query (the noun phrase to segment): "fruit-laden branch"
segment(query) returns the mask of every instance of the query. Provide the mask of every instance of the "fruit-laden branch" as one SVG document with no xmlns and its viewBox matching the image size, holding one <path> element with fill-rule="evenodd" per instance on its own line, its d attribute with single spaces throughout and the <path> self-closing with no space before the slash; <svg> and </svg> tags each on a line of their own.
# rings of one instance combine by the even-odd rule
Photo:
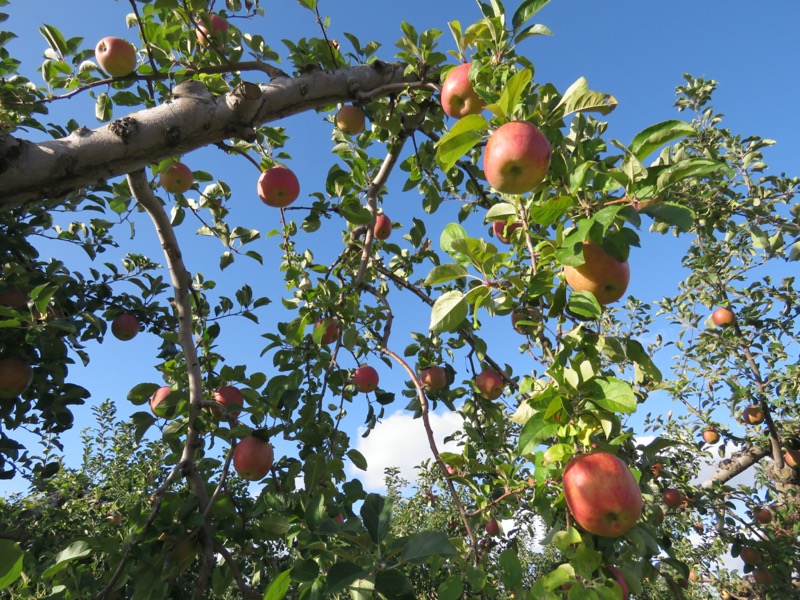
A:
<svg viewBox="0 0 800 600">
<path fill-rule="evenodd" d="M 245 82 L 226 95 L 215 97 L 199 81 L 187 81 L 175 87 L 172 99 L 162 105 L 133 113 L 94 130 L 80 128 L 64 138 L 34 144 L 0 132 L 0 210 L 45 199 L 57 200 L 81 188 L 141 169 L 153 163 L 231 138 L 254 140 L 256 127 L 295 114 L 352 99 L 363 100 L 396 92 L 398 85 L 430 86 L 414 77 L 404 75 L 404 65 L 376 62 L 333 71 L 319 71 L 293 78 L 279 78 L 261 86 Z"/>
</svg>

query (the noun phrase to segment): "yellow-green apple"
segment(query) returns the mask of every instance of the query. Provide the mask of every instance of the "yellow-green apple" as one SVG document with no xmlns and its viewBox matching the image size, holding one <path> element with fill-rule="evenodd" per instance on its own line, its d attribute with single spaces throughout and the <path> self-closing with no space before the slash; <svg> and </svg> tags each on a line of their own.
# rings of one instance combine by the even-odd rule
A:
<svg viewBox="0 0 800 600">
<path fill-rule="evenodd" d="M 460 118 L 472 114 L 477 114 L 481 112 L 486 103 L 476 92 L 472 83 L 469 78 L 469 71 L 472 63 L 466 63 L 457 66 L 449 71 L 445 78 L 441 92 L 441 101 L 444 112 L 451 117 Z"/>
<path fill-rule="evenodd" d="M 172 389 L 170 386 L 162 386 L 156 390 L 149 401 L 149 405 L 154 415 L 159 416 L 156 411 L 157 408 L 162 401 L 171 393 Z"/>
<path fill-rule="evenodd" d="M 533 124 L 525 121 L 512 121 L 501 126 L 491 134 L 486 145 L 484 155 L 484 172 L 487 180 L 494 189 L 501 193 L 516 194 L 523 194 L 533 189 L 543 181 L 548 171 L 551 154 L 550 144 L 542 132 Z"/>
<path fill-rule="evenodd" d="M 207 45 L 209 37 L 214 38 L 220 36 L 229 29 L 229 24 L 225 19 L 216 14 L 211 14 L 207 23 L 202 22 L 197 25 L 196 34 L 198 43 L 202 45 Z"/>
<path fill-rule="evenodd" d="M 447 385 L 446 371 L 442 366 L 434 365 L 421 370 L 419 376 L 419 381 L 424 391 L 432 393 L 439 391 Z"/>
<path fill-rule="evenodd" d="M 793 468 L 797 468 L 800 464 L 800 449 L 790 449 L 785 452 L 784 456 L 784 460 L 787 465 Z"/>
<path fill-rule="evenodd" d="M 0 305 L 11 308 L 27 308 L 28 304 L 28 295 L 17 289 L 8 289 L 0 294 Z"/>
<path fill-rule="evenodd" d="M 485 528 L 486 533 L 490 536 L 495 537 L 500 534 L 500 529 L 498 521 L 493 518 L 486 523 Z"/>
<path fill-rule="evenodd" d="M 745 424 L 749 424 L 756 425 L 761 424 L 765 420 L 765 416 L 763 410 L 757 405 L 750 405 L 744 409 L 742 414 L 742 418 Z"/>
<path fill-rule="evenodd" d="M 662 491 L 662 500 L 668 508 L 675 508 L 679 506 L 683 503 L 683 494 L 679 490 L 672 488 L 668 488 Z"/>
<path fill-rule="evenodd" d="M 762 562 L 762 558 L 760 552 L 752 546 L 743 546 L 740 551 L 740 557 L 745 563 L 753 565 L 757 565 Z"/>
<path fill-rule="evenodd" d="M 373 392 L 377 388 L 379 381 L 379 376 L 376 370 L 372 367 L 368 365 L 363 365 L 356 369 L 352 379 L 354 384 L 359 391 L 363 393 Z"/>
<path fill-rule="evenodd" d="M 643 509 L 643 498 L 637 481 L 627 465 L 615 455 L 604 452 L 577 455 L 565 467 L 563 478 L 563 488 L 567 505 L 576 522 L 585 530 L 596 535 L 607 537 L 618 537 L 631 529 L 640 517 Z"/>
<path fill-rule="evenodd" d="M 735 315 L 729 308 L 721 307 L 715 310 L 712 314 L 712 320 L 714 324 L 718 327 L 725 327 L 733 324 L 735 320 Z"/>
<path fill-rule="evenodd" d="M 338 111 L 335 117 L 335 122 L 338 129 L 348 135 L 357 135 L 363 131 L 365 127 L 365 116 L 363 112 L 359 107 L 352 105 L 344 105 Z"/>
<path fill-rule="evenodd" d="M 31 385 L 33 378 L 33 369 L 27 362 L 17 357 L 7 357 L 0 360 L 0 400 L 9 400 L 15 398 L 21 394 Z"/>
<path fill-rule="evenodd" d="M 766 585 L 770 584 L 772 580 L 772 576 L 770 571 L 768 568 L 759 566 L 754 569 L 752 573 L 755 582 L 761 585 Z"/>
<path fill-rule="evenodd" d="M 95 57 L 100 68 L 113 77 L 123 77 L 132 74 L 136 68 L 137 58 L 136 49 L 127 41 L 123 39 L 115 37 L 105 37 L 98 42 L 95 49 Z"/>
<path fill-rule="evenodd" d="M 769 509 L 763 508 L 754 513 L 754 520 L 761 524 L 768 524 L 772 522 L 773 518 L 773 512 Z"/>
<path fill-rule="evenodd" d="M 254 481 L 259 480 L 265 477 L 272 467 L 274 459 L 274 451 L 271 444 L 255 436 L 248 436 L 240 441 L 236 446 L 233 456 L 233 464 L 235 469 L 240 476 L 247 480 Z"/>
<path fill-rule="evenodd" d="M 286 207 L 296 200 L 300 191 L 299 182 L 295 174 L 288 168 L 284 166 L 278 165 L 269 168 L 261 174 L 258 180 L 257 191 L 260 199 L 269 206 L 280 208 Z"/>
<path fill-rule="evenodd" d="M 320 319 L 315 323 L 315 328 L 325 326 L 324 332 L 322 334 L 320 341 L 323 344 L 330 344 L 336 341 L 340 335 L 341 329 L 339 322 L 335 319 Z"/>
<path fill-rule="evenodd" d="M 111 333 L 119 340 L 126 341 L 133 339 L 140 332 L 140 324 L 138 319 L 133 315 L 129 313 L 123 313 L 114 318 L 111 325 Z"/>
<path fill-rule="evenodd" d="M 711 444 L 715 444 L 720 440 L 720 435 L 718 431 L 713 427 L 709 427 L 703 431 L 702 436 L 706 443 Z"/>
<path fill-rule="evenodd" d="M 240 409 L 244 404 L 244 397 L 242 393 L 236 386 L 226 385 L 215 390 L 214 397 L 215 402 L 223 407 L 227 414 L 235 418 L 240 414 Z"/>
<path fill-rule="evenodd" d="M 514 330 L 523 335 L 532 335 L 542 330 L 542 313 L 538 308 L 527 306 L 519 306 L 512 311 L 511 320 Z"/>
<path fill-rule="evenodd" d="M 492 224 L 493 233 L 500 242 L 508 244 L 510 241 L 511 236 L 514 231 L 522 227 L 522 223 L 517 221 L 509 222 L 502 220 L 498 221 L 494 221 Z"/>
<path fill-rule="evenodd" d="M 608 572 L 612 574 L 620 588 L 622 589 L 622 600 L 628 600 L 629 596 L 628 588 L 627 583 L 621 571 L 615 566 L 606 563 L 605 568 Z"/>
<path fill-rule="evenodd" d="M 627 261 L 620 262 L 607 253 L 600 245 L 593 242 L 584 242 L 582 248 L 584 263 L 576 267 L 570 266 L 565 266 L 563 271 L 566 282 L 575 292 L 587 291 L 592 293 L 600 305 L 606 305 L 615 302 L 621 298 L 627 289 L 630 277 L 629 265 Z"/>
<path fill-rule="evenodd" d="M 475 385 L 484 396 L 491 400 L 498 399 L 502 394 L 505 386 L 502 376 L 492 369 L 485 369 L 475 378 Z"/>
<path fill-rule="evenodd" d="M 381 240 L 385 240 L 390 237 L 392 230 L 392 221 L 383 213 L 381 213 L 376 216 L 373 228 L 373 234 L 376 239 Z"/>
<path fill-rule="evenodd" d="M 184 193 L 190 189 L 194 182 L 193 171 L 187 166 L 180 162 L 174 162 L 165 170 L 161 172 L 159 181 L 162 188 L 168 192 L 173 193 Z"/>
</svg>

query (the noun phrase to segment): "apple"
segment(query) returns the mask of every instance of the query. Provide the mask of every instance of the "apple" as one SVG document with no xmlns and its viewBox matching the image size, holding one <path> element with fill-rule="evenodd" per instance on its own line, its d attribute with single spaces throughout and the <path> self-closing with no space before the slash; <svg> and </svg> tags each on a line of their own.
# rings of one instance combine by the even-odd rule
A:
<svg viewBox="0 0 800 600">
<path fill-rule="evenodd" d="M 17 357 L 7 357 L 0 360 L 0 400 L 9 400 L 17 397 L 21 394 L 31 385 L 34 375 L 32 367 L 25 361 Z"/>
<path fill-rule="evenodd" d="M 497 399 L 502 395 L 505 385 L 503 378 L 495 371 L 491 369 L 485 369 L 475 378 L 475 384 L 482 394 L 487 398 L 491 400 Z"/>
<path fill-rule="evenodd" d="M 28 295 L 25 293 L 17 289 L 10 289 L 0 294 L 0 305 L 10 308 L 17 308 L 15 309 L 27 308 L 28 304 Z"/>
<path fill-rule="evenodd" d="M 123 39 L 115 37 L 105 37 L 98 42 L 95 49 L 95 57 L 100 68 L 113 77 L 123 77 L 129 75 L 135 71 L 137 62 L 137 58 L 136 49 L 127 41 Z"/>
<path fill-rule="evenodd" d="M 155 391 L 151 398 L 149 402 L 150 408 L 154 415 L 159 416 L 156 412 L 158 405 L 171 393 L 172 389 L 170 386 L 162 386 Z"/>
<path fill-rule="evenodd" d="M 487 522 L 485 526 L 485 530 L 488 535 L 492 537 L 497 537 L 500 533 L 500 529 L 498 521 L 493 518 Z"/>
<path fill-rule="evenodd" d="M 184 193 L 190 189 L 194 182 L 193 171 L 187 166 L 180 162 L 174 162 L 165 170 L 161 172 L 159 183 L 164 190 L 171 193 Z"/>
<path fill-rule="evenodd" d="M 542 314 L 540 310 L 534 307 L 526 306 L 519 306 L 512 311 L 511 318 L 512 326 L 516 332 L 525 335 L 533 335 L 542 330 Z"/>
<path fill-rule="evenodd" d="M 697 573 L 694 569 L 690 569 L 688 576 L 688 580 L 695 582 L 699 580 L 699 577 Z"/>
<path fill-rule="evenodd" d="M 133 315 L 129 313 L 123 313 L 114 318 L 111 325 L 111 332 L 118 340 L 127 341 L 132 339 L 137 335 L 140 330 L 140 324 L 138 319 Z"/>
<path fill-rule="evenodd" d="M 508 223 L 502 220 L 500 221 L 494 221 L 492 225 L 493 233 L 501 243 L 509 244 L 512 232 L 522 227 L 522 223 L 515 221 Z"/>
<path fill-rule="evenodd" d="M 233 456 L 233 465 L 238 474 L 243 478 L 250 481 L 254 481 L 263 479 L 272 467 L 274 459 L 274 451 L 271 444 L 255 436 L 248 436 L 240 441 L 236 446 Z"/>
<path fill-rule="evenodd" d="M 744 410 L 742 414 L 742 418 L 745 424 L 749 424 L 756 425 L 763 423 L 765 416 L 763 410 L 757 405 L 750 405 Z"/>
<path fill-rule="evenodd" d="M 774 516 L 772 510 L 764 508 L 757 511 L 754 515 L 754 520 L 760 524 L 768 524 L 772 522 Z"/>
<path fill-rule="evenodd" d="M 289 205 L 297 199 L 300 191 L 299 182 L 295 174 L 288 167 L 278 165 L 269 168 L 261 174 L 258 180 L 257 187 L 258 197 L 266 204 L 272 207 L 283 208 Z"/>
<path fill-rule="evenodd" d="M 207 24 L 210 25 L 210 34 L 209 31 L 209 27 L 204 23 L 198 23 L 196 31 L 196 37 L 199 44 L 206 45 L 209 37 L 213 38 L 221 35 L 229 29 L 229 24 L 225 19 L 215 14 L 211 14 Z"/>
<path fill-rule="evenodd" d="M 215 402 L 222 406 L 226 413 L 235 418 L 241 413 L 237 407 L 241 408 L 244 404 L 244 396 L 236 386 L 226 385 L 215 390 L 214 397 Z"/>
<path fill-rule="evenodd" d="M 762 558 L 760 552 L 756 549 L 750 546 L 742 546 L 739 556 L 745 563 L 753 565 L 757 565 L 762 562 Z"/>
<path fill-rule="evenodd" d="M 444 388 L 447 384 L 446 372 L 444 368 L 438 365 L 434 365 L 421 370 L 419 376 L 419 381 L 424 391 L 431 393 L 434 393 Z"/>
<path fill-rule="evenodd" d="M 679 490 L 672 488 L 668 488 L 662 491 L 662 500 L 668 508 L 675 508 L 681 505 L 683 501 L 683 494 Z"/>
<path fill-rule="evenodd" d="M 788 466 L 793 468 L 797 468 L 800 463 L 800 449 L 790 449 L 785 452 L 784 456 L 784 460 Z"/>
<path fill-rule="evenodd" d="M 661 524 L 664 522 L 665 516 L 662 508 L 658 505 L 654 505 L 650 511 L 649 515 L 651 520 L 657 524 Z"/>
<path fill-rule="evenodd" d="M 733 324 L 735 320 L 735 316 L 733 312 L 729 309 L 724 307 L 720 307 L 715 310 L 712 314 L 712 320 L 714 324 L 718 327 L 725 327 Z"/>
<path fill-rule="evenodd" d="M 627 583 L 621 571 L 616 567 L 607 563 L 604 568 L 613 575 L 620 588 L 622 589 L 622 600 L 628 600 L 629 596 L 628 588 Z"/>
<path fill-rule="evenodd" d="M 320 319 L 315 323 L 315 328 L 325 325 L 325 329 L 321 337 L 320 342 L 327 345 L 336 341 L 341 333 L 341 328 L 339 322 L 335 319 Z"/>
<path fill-rule="evenodd" d="M 344 516 L 340 513 L 334 517 L 334 520 L 340 525 L 344 523 Z"/>
<path fill-rule="evenodd" d="M 600 305 L 606 305 L 615 302 L 621 298 L 627 289 L 630 277 L 630 269 L 627 261 L 621 262 L 609 255 L 600 244 L 592 242 L 584 242 L 582 250 L 585 263 L 576 267 L 565 266 L 563 272 L 567 284 L 576 292 L 585 291 L 591 292 L 595 297 Z"/>
<path fill-rule="evenodd" d="M 651 471 L 653 478 L 659 478 L 664 467 L 664 464 L 660 462 L 656 462 L 651 465 Z"/>
<path fill-rule="evenodd" d="M 122 522 L 122 515 L 119 513 L 113 513 L 106 516 L 105 519 L 110 522 L 116 525 L 120 525 Z"/>
<path fill-rule="evenodd" d="M 457 475 L 458 471 L 457 470 L 454 466 L 450 465 L 446 465 L 446 469 L 448 477 L 451 477 Z"/>
<path fill-rule="evenodd" d="M 616 456 L 605 452 L 576 455 L 565 467 L 563 478 L 563 488 L 567 505 L 576 522 L 585 530 L 593 534 L 606 537 L 618 537 L 631 529 L 640 517 L 643 509 L 643 499 L 638 483 L 633 474 L 624 462 Z"/>
<path fill-rule="evenodd" d="M 768 568 L 759 566 L 754 569 L 752 573 L 755 582 L 760 585 L 767 585 L 771 583 L 772 579 L 772 575 Z"/>
<path fill-rule="evenodd" d="M 702 436 L 706 443 L 711 444 L 715 444 L 720 440 L 720 435 L 718 431 L 713 427 L 709 427 L 703 431 Z"/>
<path fill-rule="evenodd" d="M 501 126 L 491 134 L 486 145 L 484 155 L 484 173 L 489 184 L 500 193 L 515 194 L 523 194 L 533 189 L 543 181 L 549 168 L 551 149 L 548 140 L 536 126 L 526 121 L 512 121 Z"/>
<path fill-rule="evenodd" d="M 352 105 L 344 105 L 338 111 L 335 117 L 335 124 L 339 130 L 348 135 L 357 135 L 363 131 L 365 127 L 365 116 L 363 112 L 359 107 Z"/>
<path fill-rule="evenodd" d="M 479 114 L 482 110 L 486 103 L 476 92 L 469 76 L 469 72 L 472 62 L 456 66 L 447 73 L 441 91 L 441 101 L 444 112 L 449 116 L 459 119 L 470 114 Z"/>
<path fill-rule="evenodd" d="M 390 237 L 392 230 L 392 221 L 383 213 L 381 213 L 376 216 L 373 228 L 373 234 L 376 239 L 381 240 L 385 240 Z"/>
<path fill-rule="evenodd" d="M 356 369 L 352 377 L 353 382 L 358 390 L 363 393 L 373 392 L 377 388 L 379 381 L 379 377 L 377 371 L 372 367 L 368 365 L 363 365 Z"/>
</svg>

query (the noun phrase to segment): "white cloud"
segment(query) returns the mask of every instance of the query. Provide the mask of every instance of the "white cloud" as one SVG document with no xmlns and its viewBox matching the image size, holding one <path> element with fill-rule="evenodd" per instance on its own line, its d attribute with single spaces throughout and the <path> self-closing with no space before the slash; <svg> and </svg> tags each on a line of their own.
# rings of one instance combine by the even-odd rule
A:
<svg viewBox="0 0 800 600">
<path fill-rule="evenodd" d="M 415 419 L 407 412 L 397 411 L 378 424 L 366 439 L 359 436 L 356 448 L 367 460 L 368 468 L 366 472 L 358 470 L 352 465 L 348 463 L 348 474 L 361 480 L 366 490 L 379 492 L 385 491 L 384 480 L 384 470 L 389 467 L 399 467 L 401 477 L 413 483 L 416 477 L 415 467 L 424 460 L 433 458 L 422 419 Z M 438 451 L 460 452 L 455 443 L 444 444 L 444 438 L 458 430 L 462 424 L 462 416 L 453 412 L 433 413 L 429 416 Z M 364 433 L 362 428 L 358 434 Z"/>
</svg>

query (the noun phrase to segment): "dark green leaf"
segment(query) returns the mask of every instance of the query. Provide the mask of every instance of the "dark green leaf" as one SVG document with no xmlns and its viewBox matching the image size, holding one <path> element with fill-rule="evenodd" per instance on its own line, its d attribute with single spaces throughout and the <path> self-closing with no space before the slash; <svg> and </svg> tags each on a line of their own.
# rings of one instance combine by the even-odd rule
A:
<svg viewBox="0 0 800 600">
<path fill-rule="evenodd" d="M 518 29 L 535 14 L 542 8 L 549 3 L 550 0 L 523 0 L 515 12 L 512 18 L 512 26 L 514 30 Z"/>
<path fill-rule="evenodd" d="M 431 557 L 438 556 L 446 557 L 455 556 L 458 552 L 444 533 L 431 531 L 424 531 L 411 536 L 406 542 L 405 547 L 402 553 L 402 560 L 410 562 L 421 562 Z"/>
<path fill-rule="evenodd" d="M 626 382 L 613 377 L 606 378 L 598 378 L 591 382 L 591 399 L 602 408 L 614 413 L 632 414 L 636 411 L 637 405 L 636 397 L 630 385 Z"/>
<path fill-rule="evenodd" d="M 390 600 L 414 600 L 415 596 L 414 589 L 406 575 L 396 570 L 386 570 L 378 572 L 375 578 L 375 590 Z"/>
<path fill-rule="evenodd" d="M 393 506 L 391 500 L 385 497 L 373 493 L 367 496 L 362 506 L 360 513 L 365 526 L 373 542 L 377 544 L 381 542 L 388 532 L 392 517 L 392 510 Z"/>
<path fill-rule="evenodd" d="M 602 308 L 593 294 L 587 291 L 574 292 L 570 295 L 568 303 L 568 310 L 575 315 L 588 319 L 596 319 L 600 317 L 602 313 Z"/>
<path fill-rule="evenodd" d="M 466 277 L 467 273 L 467 270 L 463 265 L 451 263 L 436 266 L 431 270 L 423 283 L 424 286 L 431 286 Z"/>
<path fill-rule="evenodd" d="M 7 539 L 0 539 L 0 591 L 10 586 L 13 582 L 17 580 L 22 572 L 24 553 L 15 541 Z"/>
<path fill-rule="evenodd" d="M 366 458 L 359 451 L 355 449 L 350 449 L 347 453 L 348 458 L 349 458 L 355 467 L 363 471 L 366 471 L 368 466 Z"/>
<path fill-rule="evenodd" d="M 327 585 L 326 594 L 334 594 L 342 592 L 348 586 L 355 581 L 365 576 L 369 573 L 369 569 L 363 569 L 358 565 L 347 561 L 335 563 L 329 570 L 327 576 Z"/>
</svg>

